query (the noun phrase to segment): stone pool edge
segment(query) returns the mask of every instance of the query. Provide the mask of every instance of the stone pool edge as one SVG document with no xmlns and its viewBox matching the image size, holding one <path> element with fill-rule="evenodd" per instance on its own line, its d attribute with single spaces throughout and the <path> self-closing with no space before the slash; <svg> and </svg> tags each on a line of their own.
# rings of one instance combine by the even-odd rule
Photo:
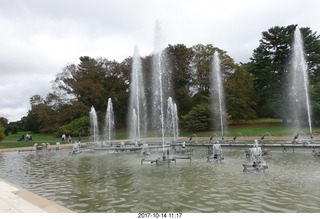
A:
<svg viewBox="0 0 320 219">
<path fill-rule="evenodd" d="M 75 213 L 75 212 L 56 203 L 22 188 L 7 181 L 0 178 L 0 213 Z"/>
</svg>

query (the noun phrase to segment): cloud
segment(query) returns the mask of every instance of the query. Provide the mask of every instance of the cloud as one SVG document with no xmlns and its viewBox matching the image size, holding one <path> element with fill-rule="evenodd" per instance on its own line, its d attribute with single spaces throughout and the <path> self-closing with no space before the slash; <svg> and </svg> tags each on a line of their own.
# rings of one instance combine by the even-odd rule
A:
<svg viewBox="0 0 320 219">
<path fill-rule="evenodd" d="M 35 94 L 46 95 L 51 89 L 50 81 L 69 63 L 78 64 L 80 56 L 103 57 L 120 61 L 133 54 L 134 45 L 138 45 L 141 56 L 152 54 L 156 19 L 160 21 L 166 45 L 180 43 L 190 46 L 198 44 L 212 44 L 226 51 L 237 62 L 247 62 L 255 49 L 259 44 L 261 33 L 274 26 L 283 26 L 294 24 L 304 27 L 309 27 L 314 31 L 320 31 L 320 14 L 318 10 L 320 2 L 316 0 L 294 0 L 289 2 L 282 0 L 223 0 L 177 0 L 173 1 L 167 0 L 94 0 L 90 1 L 78 0 L 1 0 L 0 5 L 0 90 L 1 94 L 0 105 L 0 116 L 6 117 L 10 121 L 19 120 L 22 116 L 26 115 L 29 108 L 29 98 Z"/>
</svg>

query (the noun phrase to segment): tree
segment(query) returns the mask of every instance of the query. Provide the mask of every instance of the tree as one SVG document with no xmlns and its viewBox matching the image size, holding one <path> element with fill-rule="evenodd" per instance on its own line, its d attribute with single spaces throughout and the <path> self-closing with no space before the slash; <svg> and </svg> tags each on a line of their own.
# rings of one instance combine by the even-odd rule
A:
<svg viewBox="0 0 320 219">
<path fill-rule="evenodd" d="M 286 119 L 286 113 L 283 106 L 286 104 L 285 97 L 286 97 L 285 92 L 287 84 L 286 79 L 288 72 L 288 64 L 290 56 L 290 52 L 294 31 L 297 25 L 288 25 L 290 26 L 282 27 L 276 26 L 271 28 L 267 31 L 262 32 L 262 39 L 260 40 L 260 44 L 253 52 L 250 62 L 244 65 L 248 72 L 252 73 L 255 78 L 254 87 L 259 99 L 257 111 L 259 117 L 277 117 Z M 320 59 L 319 49 L 320 45 L 319 37 L 314 33 L 308 28 L 300 28 L 304 39 L 306 56 L 308 61 L 308 71 L 311 79 L 311 83 L 314 84 L 319 80 L 320 67 L 319 69 Z"/>
<path fill-rule="evenodd" d="M 217 48 L 212 46 L 211 44 L 206 45 L 204 45 L 199 44 L 192 47 L 192 50 L 194 54 L 192 62 L 192 66 L 193 70 L 192 77 L 190 78 L 192 85 L 192 90 L 199 95 L 208 97 L 210 94 L 210 80 L 211 64 L 212 56 L 217 49 L 220 53 L 222 51 Z"/>
<path fill-rule="evenodd" d="M 320 82 L 319 82 L 316 84 L 311 86 L 310 92 L 310 96 L 312 100 L 312 104 L 311 106 L 313 114 L 312 113 L 313 122 L 311 123 L 315 124 L 318 118 L 319 120 L 320 116 Z"/>
<path fill-rule="evenodd" d="M 192 72 L 191 71 L 191 62 L 193 57 L 193 53 L 191 49 L 182 44 L 178 44 L 176 45 L 168 45 L 167 49 L 173 76 L 172 75 L 173 85 L 173 92 L 175 96 L 173 97 L 176 103 L 179 110 L 180 115 L 184 115 L 190 110 L 192 106 L 191 99 L 191 94 L 190 90 L 191 84 L 190 80 Z"/>
<path fill-rule="evenodd" d="M 203 103 L 205 104 L 200 104 L 192 108 L 187 114 L 182 116 L 182 122 L 185 128 L 187 128 L 191 131 L 205 131 L 210 129 L 212 122 L 212 113 L 211 104 L 207 104 Z"/>
<path fill-rule="evenodd" d="M 235 69 L 235 72 L 229 75 L 228 80 L 226 80 L 225 85 L 226 103 L 228 111 L 229 119 L 233 121 L 243 120 L 247 120 L 256 118 L 256 95 L 254 91 L 254 77 L 247 72 L 239 66 L 233 64 L 233 69 Z"/>
<path fill-rule="evenodd" d="M 4 126 L 8 125 L 8 119 L 3 117 L 0 117 L 0 125 Z"/>
<path fill-rule="evenodd" d="M 40 123 L 38 117 L 39 105 L 43 105 L 44 104 L 43 100 L 40 95 L 35 95 L 31 97 L 30 98 L 30 102 L 31 108 L 28 112 L 25 122 L 25 126 L 28 131 L 35 132 L 39 132 L 40 128 Z"/>
<path fill-rule="evenodd" d="M 197 45 L 191 48 L 194 50 L 193 66 L 194 71 L 191 79 L 193 87 L 194 94 L 192 98 L 195 104 L 210 103 L 211 87 L 212 58 L 215 51 L 218 51 L 221 64 L 222 82 L 225 90 L 226 108 L 226 113 L 231 120 L 235 120 L 255 118 L 256 114 L 255 110 L 256 102 L 256 96 L 254 95 L 253 76 L 243 69 L 243 67 L 235 64 L 233 59 L 224 51 L 211 45 Z"/>
<path fill-rule="evenodd" d="M 104 120 L 105 113 L 107 106 L 107 102 L 108 98 L 112 98 L 117 122 L 124 122 L 126 117 L 126 110 L 128 95 L 128 76 L 130 67 L 127 59 L 122 63 L 105 59 L 94 59 L 87 56 L 84 56 L 80 58 L 80 64 L 76 66 L 72 64 L 65 67 L 62 72 L 57 75 L 56 79 L 52 82 L 54 91 L 49 95 L 51 103 L 55 110 L 59 112 L 59 121 L 66 124 L 72 121 L 75 117 L 70 115 L 75 115 L 73 110 L 76 110 L 76 118 L 79 118 L 88 115 L 91 107 L 93 105 L 98 113 L 99 120 Z M 63 101 L 59 101 L 60 97 L 64 97 Z M 62 118 L 69 118 L 71 119 L 67 121 Z"/>
<path fill-rule="evenodd" d="M 3 139 L 4 140 L 5 136 L 5 132 L 4 134 L 5 130 L 5 129 L 1 123 L 0 125 L 0 143 Z"/>
</svg>

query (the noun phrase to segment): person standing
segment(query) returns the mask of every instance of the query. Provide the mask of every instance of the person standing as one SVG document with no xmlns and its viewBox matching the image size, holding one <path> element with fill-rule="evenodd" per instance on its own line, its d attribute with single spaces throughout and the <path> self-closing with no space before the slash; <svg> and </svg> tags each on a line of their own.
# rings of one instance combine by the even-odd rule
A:
<svg viewBox="0 0 320 219">
<path fill-rule="evenodd" d="M 66 135 L 63 133 L 61 137 L 61 139 L 63 142 L 66 138 Z"/>
</svg>

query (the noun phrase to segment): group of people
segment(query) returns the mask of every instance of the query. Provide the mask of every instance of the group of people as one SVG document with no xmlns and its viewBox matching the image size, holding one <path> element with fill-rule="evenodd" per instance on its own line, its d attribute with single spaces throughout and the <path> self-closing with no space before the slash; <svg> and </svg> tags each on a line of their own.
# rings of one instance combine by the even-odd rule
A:
<svg viewBox="0 0 320 219">
<path fill-rule="evenodd" d="M 67 139 L 66 134 L 62 134 L 61 139 L 63 141 L 67 140 L 69 142 L 67 143 L 72 143 L 72 139 L 69 133 L 68 137 Z"/>
<path fill-rule="evenodd" d="M 32 136 L 30 134 L 26 134 L 26 138 L 23 134 L 20 139 L 17 140 L 19 141 L 32 141 Z"/>
<path fill-rule="evenodd" d="M 67 138 L 66 135 L 66 134 L 62 134 L 61 139 L 63 141 L 67 140 L 69 142 L 67 143 L 72 143 L 72 138 L 70 134 L 69 134 Z M 81 136 L 79 133 L 79 137 L 78 142 L 82 141 L 81 140 Z"/>
</svg>

